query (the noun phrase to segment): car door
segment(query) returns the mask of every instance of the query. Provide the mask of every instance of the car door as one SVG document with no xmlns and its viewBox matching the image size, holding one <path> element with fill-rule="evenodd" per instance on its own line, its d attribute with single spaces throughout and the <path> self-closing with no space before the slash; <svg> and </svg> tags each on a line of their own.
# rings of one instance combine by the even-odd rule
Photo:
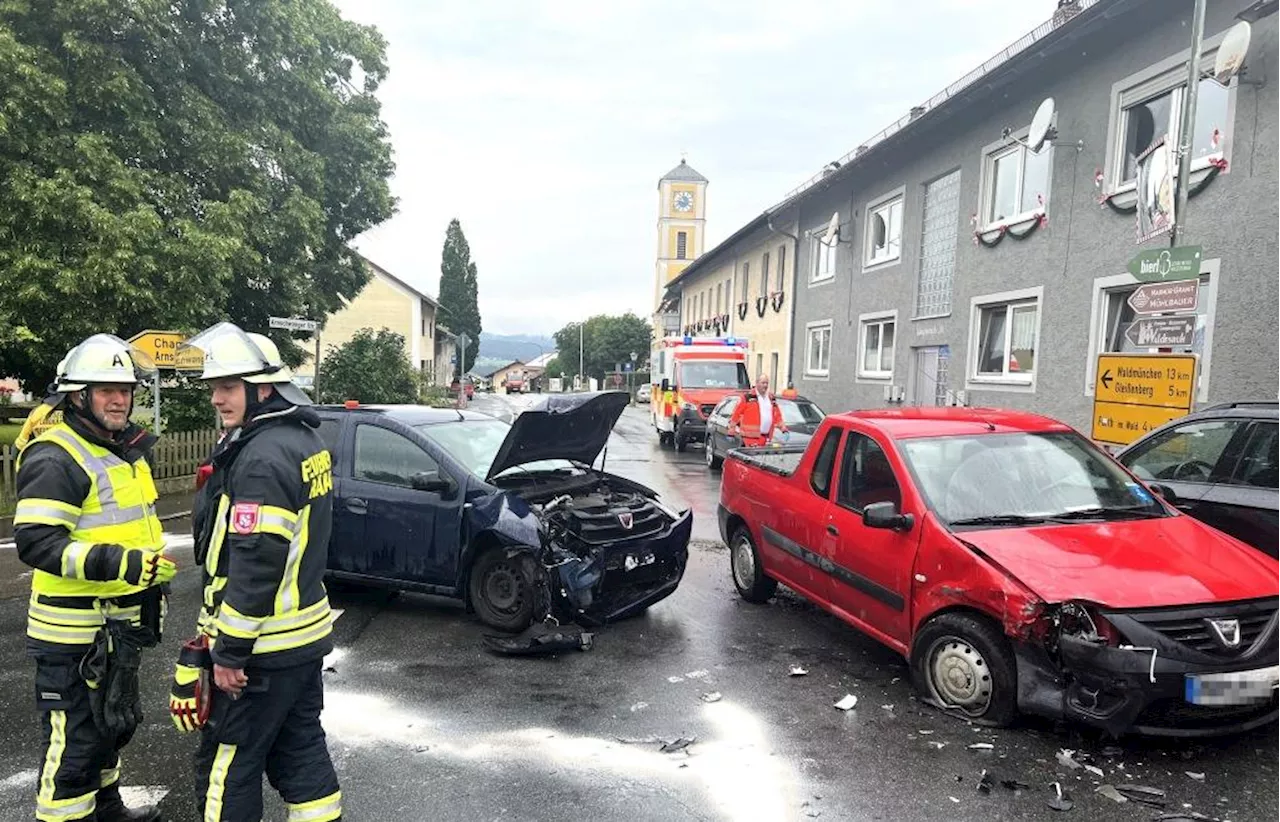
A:
<svg viewBox="0 0 1280 822">
<path fill-rule="evenodd" d="M 318 432 L 331 455 L 334 483 L 333 492 L 334 496 L 332 529 L 328 552 L 328 569 L 355 572 L 355 564 L 360 561 L 364 536 L 365 518 L 352 513 L 345 504 L 345 498 L 350 489 L 351 465 L 349 440 L 352 426 L 347 424 L 351 420 L 347 414 L 336 418 L 322 418 Z"/>
<path fill-rule="evenodd" d="M 384 578 L 454 587 L 463 507 L 459 478 L 446 476 L 439 460 L 427 448 L 403 433 L 376 422 L 359 422 L 354 428 L 352 468 L 343 502 L 346 513 L 364 522 L 359 549 L 346 552 L 353 572 Z M 452 481 L 450 490 L 421 490 L 415 486 L 415 477 L 439 477 Z"/>
<path fill-rule="evenodd" d="M 1120 461 L 1144 482 L 1163 484 L 1172 489 L 1175 495 L 1173 502 L 1179 509 L 1200 519 L 1206 514 L 1199 503 L 1217 479 L 1229 474 L 1229 468 L 1223 468 L 1224 457 L 1230 452 L 1238 452 L 1248 419 L 1225 418 L 1199 418 L 1174 426 L 1121 454 Z"/>
<path fill-rule="evenodd" d="M 834 486 L 835 466 L 843 431 L 839 426 L 832 426 L 825 435 L 808 472 L 808 476 L 780 485 L 781 490 L 777 497 L 761 501 L 768 513 L 760 521 L 774 523 L 775 527 L 761 534 L 765 568 L 780 581 L 813 601 L 828 605 L 831 587 L 821 552 L 824 530 L 823 514 Z"/>
<path fill-rule="evenodd" d="M 906 603 L 910 587 L 910 576 L 920 529 L 894 530 L 868 527 L 863 520 L 862 510 L 872 503 L 893 502 L 899 512 L 914 514 L 917 524 L 921 520 L 915 502 L 905 498 L 903 478 L 907 475 L 894 467 L 885 444 L 867 433 L 850 429 L 841 453 L 836 492 L 826 511 L 823 555 L 830 563 L 831 603 L 871 628 L 904 643 L 909 635 Z"/>
<path fill-rule="evenodd" d="M 1216 528 L 1276 557 L 1279 535 L 1277 527 L 1277 449 L 1278 427 L 1275 421 L 1255 421 L 1249 423 L 1242 436 L 1236 439 L 1243 444 L 1236 453 L 1228 449 L 1229 471 L 1207 490 L 1198 503 L 1197 517 Z"/>
</svg>

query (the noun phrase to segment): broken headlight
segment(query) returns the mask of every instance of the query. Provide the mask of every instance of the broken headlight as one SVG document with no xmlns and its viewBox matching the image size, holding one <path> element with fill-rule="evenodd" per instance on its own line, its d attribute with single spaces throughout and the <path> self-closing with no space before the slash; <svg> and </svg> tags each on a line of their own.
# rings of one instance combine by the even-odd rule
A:
<svg viewBox="0 0 1280 822">
<path fill-rule="evenodd" d="M 1096 606 L 1079 602 L 1067 602 L 1060 608 L 1058 616 L 1059 627 L 1062 634 L 1087 641 L 1104 644 L 1113 647 L 1118 647 L 1121 641 L 1121 637 L 1118 631 L 1099 611 Z"/>
</svg>

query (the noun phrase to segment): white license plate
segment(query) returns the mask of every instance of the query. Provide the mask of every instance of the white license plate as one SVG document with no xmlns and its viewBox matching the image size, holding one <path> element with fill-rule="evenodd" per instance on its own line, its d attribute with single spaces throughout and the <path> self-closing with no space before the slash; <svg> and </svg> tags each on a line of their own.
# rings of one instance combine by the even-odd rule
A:
<svg viewBox="0 0 1280 822">
<path fill-rule="evenodd" d="M 1280 665 L 1245 671 L 1210 674 L 1186 674 L 1185 679 L 1185 698 L 1188 703 L 1209 706 L 1222 706 L 1241 705 L 1269 701 L 1280 685 Z"/>
</svg>

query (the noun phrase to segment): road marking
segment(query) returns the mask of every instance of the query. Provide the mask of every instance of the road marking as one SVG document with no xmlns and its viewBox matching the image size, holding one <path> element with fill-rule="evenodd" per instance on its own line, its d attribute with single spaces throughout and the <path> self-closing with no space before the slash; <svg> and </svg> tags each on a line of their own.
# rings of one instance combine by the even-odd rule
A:
<svg viewBox="0 0 1280 822">
<path fill-rule="evenodd" d="M 33 786 L 37 783 L 39 774 L 36 770 L 32 769 L 18 772 L 9 776 L 0 781 L 0 792 L 4 792 L 12 790 L 23 789 Z"/>
<path fill-rule="evenodd" d="M 170 792 L 168 788 L 163 786 L 121 786 L 120 791 L 121 798 L 126 806 L 135 807 L 150 805 L 154 806 L 159 804 Z"/>
</svg>

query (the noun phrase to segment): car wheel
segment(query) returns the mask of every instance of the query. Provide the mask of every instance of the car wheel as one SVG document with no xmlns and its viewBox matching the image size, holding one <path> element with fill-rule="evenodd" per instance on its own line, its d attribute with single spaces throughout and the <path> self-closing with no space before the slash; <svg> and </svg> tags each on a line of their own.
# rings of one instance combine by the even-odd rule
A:
<svg viewBox="0 0 1280 822">
<path fill-rule="evenodd" d="M 673 434 L 673 438 L 675 451 L 683 453 L 687 448 L 687 440 L 678 427 Z"/>
<path fill-rule="evenodd" d="M 706 462 L 708 469 L 712 471 L 720 469 L 723 462 L 723 458 L 717 456 L 714 447 L 714 437 L 709 433 L 704 447 Z"/>
<path fill-rule="evenodd" d="M 1001 727 L 1009 725 L 1016 715 L 1016 671 L 1013 654 L 1008 641 L 1001 630 L 991 622 L 976 616 L 960 613 L 945 613 L 926 623 L 914 639 L 911 657 L 912 672 L 921 691 L 936 705 L 948 711 L 956 711 L 977 724 Z"/>
<path fill-rule="evenodd" d="M 525 629 L 532 622 L 534 607 L 534 584 L 525 561 L 521 556 L 509 557 L 502 549 L 492 549 L 483 553 L 476 561 L 472 568 L 469 583 L 469 592 L 472 605 L 481 621 L 496 629 L 514 633 Z"/>
<path fill-rule="evenodd" d="M 732 536 L 730 546 L 731 572 L 735 586 L 742 597 L 750 603 L 766 603 L 776 592 L 777 582 L 764 574 L 760 561 L 759 554 L 748 530 L 744 527 L 739 527 Z"/>
</svg>

